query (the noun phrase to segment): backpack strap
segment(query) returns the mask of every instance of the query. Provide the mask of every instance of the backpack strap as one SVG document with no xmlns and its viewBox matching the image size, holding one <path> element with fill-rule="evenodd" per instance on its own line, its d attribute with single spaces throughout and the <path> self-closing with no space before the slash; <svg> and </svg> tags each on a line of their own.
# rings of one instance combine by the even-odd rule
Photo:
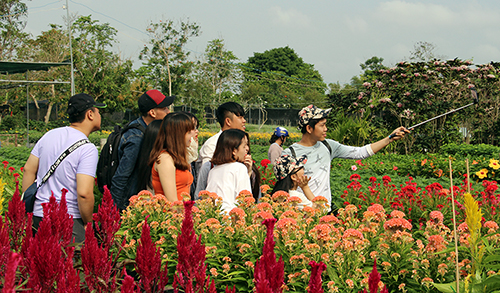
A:
<svg viewBox="0 0 500 293">
<path fill-rule="evenodd" d="M 333 153 L 331 147 L 326 140 L 322 140 L 324 141 L 321 141 L 326 148 L 327 146 L 328 151 L 329 149 L 330 157 L 331 157 Z"/>
<path fill-rule="evenodd" d="M 291 146 L 289 146 L 289 148 L 293 157 L 296 159 L 297 157 L 296 158 L 296 153 L 293 147 Z"/>
<path fill-rule="evenodd" d="M 129 130 L 130 129 L 137 129 L 141 130 L 142 133 L 145 133 L 145 127 L 140 123 L 138 123 L 130 124 L 134 121 L 131 121 L 123 128 L 121 132 L 122 134 Z"/>
</svg>

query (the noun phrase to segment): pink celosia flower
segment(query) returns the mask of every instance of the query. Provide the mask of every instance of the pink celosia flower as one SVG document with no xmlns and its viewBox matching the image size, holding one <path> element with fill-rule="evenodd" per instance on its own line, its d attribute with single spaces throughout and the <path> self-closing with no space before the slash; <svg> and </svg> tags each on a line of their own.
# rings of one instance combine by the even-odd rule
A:
<svg viewBox="0 0 500 293">
<path fill-rule="evenodd" d="M 279 203 L 285 202 L 288 199 L 289 195 L 289 193 L 285 191 L 281 191 L 281 190 L 276 192 L 272 195 L 272 199 L 276 202 L 280 202 Z"/>
<path fill-rule="evenodd" d="M 371 211 L 375 213 L 375 214 L 384 213 L 385 213 L 385 210 L 383 206 L 379 204 L 372 204 L 371 206 L 367 208 L 367 211 Z"/>
<path fill-rule="evenodd" d="M 434 223 L 443 223 L 444 217 L 442 213 L 438 211 L 432 211 L 429 215 L 430 219 L 434 221 Z"/>
<path fill-rule="evenodd" d="M 253 223 L 255 224 L 262 223 L 262 221 L 266 219 L 270 219 L 274 218 L 272 214 L 268 212 L 264 211 L 260 211 L 262 212 L 258 212 L 253 215 Z"/>
<path fill-rule="evenodd" d="M 428 245 L 426 246 L 426 250 L 431 253 L 434 253 L 439 252 L 445 249 L 446 247 L 446 243 L 441 235 L 430 235 L 428 239 Z"/>
<path fill-rule="evenodd" d="M 319 224 L 309 231 L 309 236 L 312 237 L 317 240 L 326 242 L 330 240 L 331 239 L 330 234 L 330 233 L 332 230 L 328 224 Z"/>
<path fill-rule="evenodd" d="M 401 219 L 405 217 L 405 213 L 401 211 L 397 210 L 393 210 L 390 215 L 393 218 L 401 218 Z"/>
<path fill-rule="evenodd" d="M 496 222 L 492 221 L 486 221 L 483 225 L 484 228 L 488 229 L 488 233 L 492 233 L 496 232 L 499 228 L 499 226 Z"/>
<path fill-rule="evenodd" d="M 281 218 L 277 223 L 276 225 L 278 230 L 288 230 L 297 228 L 297 222 L 295 219 L 291 218 L 288 218 L 284 217 L 286 218 Z"/>
<path fill-rule="evenodd" d="M 272 210 L 272 206 L 269 203 L 265 202 L 261 202 L 257 204 L 256 207 L 259 211 L 270 211 Z"/>
<path fill-rule="evenodd" d="M 399 230 L 400 231 L 407 229 L 407 230 L 411 230 L 412 226 L 406 219 L 398 218 L 392 218 L 384 223 L 384 228 L 386 231 L 390 231 L 394 232 Z"/>
<path fill-rule="evenodd" d="M 339 219 L 333 215 L 327 215 L 320 218 L 320 223 L 324 223 L 329 224 L 339 223 Z"/>
</svg>

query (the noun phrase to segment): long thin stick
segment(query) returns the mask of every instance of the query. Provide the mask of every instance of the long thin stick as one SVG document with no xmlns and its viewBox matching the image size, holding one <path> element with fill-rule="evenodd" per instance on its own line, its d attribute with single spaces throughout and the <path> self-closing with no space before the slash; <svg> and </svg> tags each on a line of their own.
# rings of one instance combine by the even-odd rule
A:
<svg viewBox="0 0 500 293">
<path fill-rule="evenodd" d="M 456 227 L 455 205 L 454 190 L 453 186 L 452 169 L 452 161 L 450 157 L 449 159 L 450 180 L 452 203 L 453 224 L 454 232 L 455 247 L 455 251 L 456 257 L 455 255 L 456 276 L 456 285 L 457 291 L 455 292 L 459 293 L 459 276 L 458 255 L 458 243 Z"/>
<path fill-rule="evenodd" d="M 467 157 L 466 159 L 466 163 L 467 179 L 467 193 L 471 194 L 470 188 L 471 184 L 470 182 L 470 178 L 469 161 Z"/>
</svg>

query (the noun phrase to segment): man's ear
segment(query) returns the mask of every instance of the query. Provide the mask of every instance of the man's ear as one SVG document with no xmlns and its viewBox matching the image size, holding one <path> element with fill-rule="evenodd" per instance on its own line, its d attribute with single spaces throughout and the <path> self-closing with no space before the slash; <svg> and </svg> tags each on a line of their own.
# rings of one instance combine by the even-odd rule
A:
<svg viewBox="0 0 500 293">
<path fill-rule="evenodd" d="M 232 119 L 230 117 L 226 117 L 224 120 L 224 124 L 230 128 L 232 123 Z"/>
<path fill-rule="evenodd" d="M 310 134 L 314 131 L 314 128 L 309 125 L 306 125 L 306 132 Z"/>
<path fill-rule="evenodd" d="M 154 119 L 156 119 L 156 113 L 155 109 L 152 109 L 148 111 L 149 116 L 150 116 Z"/>
<path fill-rule="evenodd" d="M 96 110 L 88 109 L 86 115 L 87 119 L 90 119 L 88 120 L 93 121 L 95 116 L 95 115 L 94 111 Z"/>
</svg>

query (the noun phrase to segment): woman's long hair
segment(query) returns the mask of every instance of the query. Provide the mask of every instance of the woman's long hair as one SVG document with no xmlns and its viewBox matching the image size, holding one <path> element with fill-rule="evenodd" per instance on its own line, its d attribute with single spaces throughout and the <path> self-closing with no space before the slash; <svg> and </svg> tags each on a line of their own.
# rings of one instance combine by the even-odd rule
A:
<svg viewBox="0 0 500 293">
<path fill-rule="evenodd" d="M 256 202 L 257 202 L 261 194 L 260 188 L 261 182 L 261 177 L 260 172 L 257 165 L 253 161 L 252 165 L 253 177 L 252 175 L 251 182 L 252 194 Z M 245 134 L 248 140 L 248 144 L 249 148 L 248 154 L 251 154 L 250 139 L 249 135 L 246 131 Z"/>
<path fill-rule="evenodd" d="M 149 165 L 152 167 L 155 162 L 158 162 L 158 158 L 163 150 L 166 150 L 168 154 L 172 157 L 176 169 L 184 171 L 189 170 L 190 165 L 187 161 L 187 146 L 185 140 L 185 135 L 190 131 L 194 129 L 194 125 L 190 117 L 184 113 L 180 112 L 173 112 L 166 115 L 162 122 L 161 127 L 151 153 L 149 160 Z"/>
<path fill-rule="evenodd" d="M 162 122 L 162 120 L 154 120 L 147 126 L 141 146 L 139 154 L 137 160 L 136 167 L 138 174 L 138 182 L 137 191 L 145 190 L 147 187 L 152 188 L 151 178 L 151 174 L 152 168 L 148 164 L 152 149 L 158 135 Z"/>
<path fill-rule="evenodd" d="M 222 132 L 218 139 L 214 153 L 211 162 L 215 165 L 221 165 L 227 163 L 235 162 L 237 160 L 234 158 L 233 151 L 236 150 L 241 145 L 244 137 L 249 135 L 243 131 L 239 129 L 229 129 Z"/>
</svg>

